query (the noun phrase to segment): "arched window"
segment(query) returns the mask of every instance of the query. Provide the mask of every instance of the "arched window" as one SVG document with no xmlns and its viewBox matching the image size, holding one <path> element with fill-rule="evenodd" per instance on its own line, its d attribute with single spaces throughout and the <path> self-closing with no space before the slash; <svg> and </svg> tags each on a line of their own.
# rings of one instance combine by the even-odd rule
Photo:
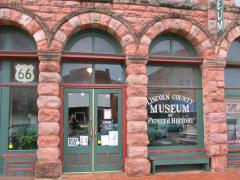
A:
<svg viewBox="0 0 240 180">
<path fill-rule="evenodd" d="M 33 38 L 29 37 L 29 35 L 24 31 L 18 28 L 7 26 L 1 26 L 0 33 L 0 51 L 36 51 L 36 46 L 34 41 Z"/>
<path fill-rule="evenodd" d="M 147 105 L 148 113 L 148 126 L 149 148 L 152 149 L 172 149 L 173 147 L 177 149 L 196 148 L 203 148 L 202 107 L 202 100 L 201 79 L 199 66 L 191 63 L 198 60 L 195 49 L 193 47 L 186 39 L 174 34 L 162 34 L 153 41 L 150 46 L 149 53 L 150 59 L 147 67 L 148 73 L 148 101 Z"/>
<path fill-rule="evenodd" d="M 38 66 L 37 59 L 33 60 L 25 58 L 18 58 L 19 53 L 23 55 L 27 53 L 36 51 L 36 44 L 32 37 L 22 30 L 16 27 L 2 25 L 0 28 L 0 55 L 1 53 L 0 62 L 0 104 L 1 108 L 0 119 L 0 148 L 2 148 L 2 152 L 7 153 L 7 150 L 14 152 L 13 150 L 32 150 L 37 148 L 37 103 L 37 90 L 36 88 L 38 80 Z M 14 58 L 8 58 L 4 57 L 4 54 L 14 56 Z"/>
<path fill-rule="evenodd" d="M 239 52 L 240 44 L 240 40 L 238 37 L 231 45 L 228 51 L 227 58 L 227 64 L 225 70 L 225 91 L 226 109 L 227 129 L 229 150 L 231 153 L 231 150 L 237 147 L 239 148 L 240 146 L 240 92 L 240 83 L 239 79 L 240 75 L 240 67 L 239 69 L 240 61 L 240 50 Z"/>
<path fill-rule="evenodd" d="M 188 41 L 180 36 L 173 34 L 165 34 L 163 37 L 162 35 L 156 38 L 151 44 L 150 49 L 150 53 L 149 51 L 150 56 L 172 56 L 191 57 L 196 56 L 196 52 L 195 50 Z"/>
<path fill-rule="evenodd" d="M 105 54 L 122 54 L 121 47 L 115 39 L 111 36 L 103 31 L 96 29 L 90 29 L 92 30 L 87 30 L 81 31 L 72 36 L 66 46 L 65 51 L 73 52 L 86 53 Z"/>
<path fill-rule="evenodd" d="M 103 57 L 104 54 L 106 58 L 107 57 L 112 56 L 117 56 L 122 54 L 121 46 L 119 44 L 112 36 L 105 32 L 97 29 L 88 29 L 79 32 L 73 35 L 67 43 L 65 48 L 65 52 L 79 54 L 87 54 L 85 60 L 81 58 L 81 62 L 72 61 L 71 59 L 68 61 L 64 61 L 62 65 L 62 79 L 63 83 L 86 84 L 121 84 L 125 82 L 125 77 L 123 68 L 123 64 L 107 61 L 102 57 L 100 63 L 95 61 L 89 61 L 92 55 Z"/>
</svg>

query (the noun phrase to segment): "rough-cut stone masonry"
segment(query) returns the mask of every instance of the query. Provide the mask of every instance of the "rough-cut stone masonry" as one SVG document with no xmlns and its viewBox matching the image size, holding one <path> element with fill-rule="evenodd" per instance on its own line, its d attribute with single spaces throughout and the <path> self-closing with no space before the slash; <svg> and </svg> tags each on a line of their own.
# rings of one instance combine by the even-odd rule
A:
<svg viewBox="0 0 240 180">
<path fill-rule="evenodd" d="M 160 1 L 146 0 L 130 1 L 114 0 L 114 3 L 101 3 L 61 0 L 0 0 L 0 24 L 10 24 L 15 25 L 25 30 L 35 39 L 39 52 L 39 80 L 38 91 L 39 97 L 37 102 L 39 110 L 38 115 L 39 119 L 37 161 L 35 168 L 35 175 L 42 178 L 59 177 L 62 173 L 62 164 L 60 160 L 59 139 L 58 135 L 60 128 L 59 121 L 61 117 L 59 109 L 62 102 L 59 95 L 59 84 L 61 80 L 60 69 L 61 52 L 71 35 L 80 30 L 88 28 L 99 28 L 112 34 L 120 43 L 126 56 L 127 72 L 126 86 L 127 100 L 126 106 L 127 132 L 127 157 L 124 161 L 127 175 L 148 175 L 150 171 L 150 164 L 147 158 L 147 145 L 148 141 L 146 120 L 147 112 L 145 108 L 147 93 L 147 77 L 146 66 L 149 46 L 153 39 L 163 32 L 173 32 L 186 38 L 195 46 L 199 56 L 205 60 L 201 66 L 202 72 L 203 86 L 205 146 L 210 157 L 212 170 L 222 170 L 226 168 L 227 140 L 224 94 L 224 73 L 225 59 L 229 46 L 240 35 L 239 16 L 240 8 L 234 7 L 233 1 L 225 0 L 225 33 L 220 36 L 216 35 L 216 22 L 215 1 L 195 0 L 191 3 L 180 0 Z"/>
</svg>

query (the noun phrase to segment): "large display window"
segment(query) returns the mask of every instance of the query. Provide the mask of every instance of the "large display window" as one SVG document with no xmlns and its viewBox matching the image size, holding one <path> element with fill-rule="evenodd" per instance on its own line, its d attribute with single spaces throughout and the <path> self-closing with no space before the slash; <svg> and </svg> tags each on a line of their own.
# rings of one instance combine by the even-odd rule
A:
<svg viewBox="0 0 240 180">
<path fill-rule="evenodd" d="M 236 147 L 240 147 L 240 82 L 238 78 L 237 78 L 240 74 L 240 70 L 239 66 L 240 62 L 239 60 L 240 56 L 239 50 L 240 46 L 240 40 L 238 37 L 231 45 L 228 52 L 227 57 L 227 65 L 225 69 L 225 91 L 226 113 L 227 129 L 228 139 L 228 144 L 230 149 Z"/>
<path fill-rule="evenodd" d="M 0 58 L 0 77 L 1 107 L 0 143 L 0 149 L 5 153 L 18 153 L 23 150 L 35 150 L 37 147 L 37 128 L 38 124 L 37 115 L 37 88 L 36 88 L 38 80 L 38 65 L 37 60 L 10 58 Z M 3 54 L 34 53 L 36 50 L 36 46 L 34 40 L 25 32 L 11 26 L 0 26 L 0 53 Z"/>
<path fill-rule="evenodd" d="M 147 103 L 148 117 L 147 121 L 148 125 L 148 134 L 149 142 L 148 146 L 152 148 L 160 148 L 164 149 L 179 148 L 185 148 L 188 146 L 194 148 L 201 148 L 203 145 L 203 130 L 202 107 L 202 98 L 201 75 L 198 65 L 192 65 L 190 61 L 188 61 L 188 57 L 192 57 L 195 52 L 188 42 L 175 35 L 167 34 L 164 36 L 158 37 L 150 46 L 150 62 L 147 67 L 148 75 L 148 101 Z M 167 63 L 162 61 L 163 60 L 169 59 Z M 154 56 L 154 64 L 151 60 Z M 170 60 L 175 59 L 173 64 Z M 176 65 L 176 61 L 180 64 Z M 184 64 L 180 63 L 184 60 Z"/>
</svg>

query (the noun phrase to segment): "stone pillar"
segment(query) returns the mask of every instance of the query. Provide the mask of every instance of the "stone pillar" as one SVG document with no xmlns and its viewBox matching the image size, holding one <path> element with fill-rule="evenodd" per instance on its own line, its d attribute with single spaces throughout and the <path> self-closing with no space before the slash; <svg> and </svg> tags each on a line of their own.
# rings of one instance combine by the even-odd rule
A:
<svg viewBox="0 0 240 180">
<path fill-rule="evenodd" d="M 60 117 L 60 112 L 59 110 L 61 102 L 59 95 L 59 85 L 61 78 L 59 73 L 60 71 L 60 62 L 61 54 L 58 52 L 39 52 L 39 58 L 40 62 L 39 67 L 39 75 L 38 94 L 38 98 L 37 103 L 39 111 L 38 112 L 38 118 L 39 122 L 38 127 L 38 137 L 37 144 L 38 142 L 37 157 L 37 161 L 35 165 L 35 174 L 36 178 L 57 178 L 61 176 L 62 172 L 62 164 L 59 158 L 60 154 L 59 147 L 58 147 L 60 140 L 58 135 L 60 127 L 59 123 Z"/>
<path fill-rule="evenodd" d="M 126 70 L 127 76 L 126 82 L 127 86 L 127 157 L 125 161 L 125 171 L 127 175 L 132 176 L 141 176 L 150 174 L 150 163 L 147 158 L 148 151 L 147 148 L 148 141 L 147 130 L 147 111 L 146 107 L 147 101 L 147 74 L 145 60 L 139 60 L 132 58 L 127 60 L 127 66 Z"/>
<path fill-rule="evenodd" d="M 228 151 L 227 140 L 226 114 L 225 106 L 224 85 L 224 73 L 225 61 L 217 59 L 205 59 L 202 66 L 203 84 L 203 104 L 205 132 L 205 144 L 208 154 L 211 159 L 211 171 L 220 171 L 226 169 L 227 165 L 227 155 Z"/>
</svg>

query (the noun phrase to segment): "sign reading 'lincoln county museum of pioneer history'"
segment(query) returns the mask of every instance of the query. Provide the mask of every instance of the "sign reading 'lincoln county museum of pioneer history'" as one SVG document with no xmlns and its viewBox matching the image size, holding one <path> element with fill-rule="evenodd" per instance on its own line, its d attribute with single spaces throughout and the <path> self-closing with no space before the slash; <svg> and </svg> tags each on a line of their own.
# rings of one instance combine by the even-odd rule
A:
<svg viewBox="0 0 240 180">
<path fill-rule="evenodd" d="M 196 104 L 195 100 L 187 96 L 188 92 L 185 96 L 179 94 L 171 93 L 165 93 L 161 94 L 155 94 L 148 98 L 147 106 L 148 112 L 148 118 L 147 122 L 148 124 L 148 128 L 149 146 L 162 146 L 191 145 L 195 145 L 197 142 L 197 119 Z"/>
<path fill-rule="evenodd" d="M 180 124 L 193 123 L 196 119 L 196 114 L 194 111 L 194 106 L 195 106 L 194 102 L 191 98 L 180 95 L 174 94 L 162 94 L 148 98 L 148 124 Z"/>
<path fill-rule="evenodd" d="M 224 12 L 224 0 L 218 0 L 216 1 L 217 19 L 216 17 L 217 21 L 217 32 L 218 34 L 222 34 L 224 31 L 224 14 L 223 16 Z"/>
</svg>

